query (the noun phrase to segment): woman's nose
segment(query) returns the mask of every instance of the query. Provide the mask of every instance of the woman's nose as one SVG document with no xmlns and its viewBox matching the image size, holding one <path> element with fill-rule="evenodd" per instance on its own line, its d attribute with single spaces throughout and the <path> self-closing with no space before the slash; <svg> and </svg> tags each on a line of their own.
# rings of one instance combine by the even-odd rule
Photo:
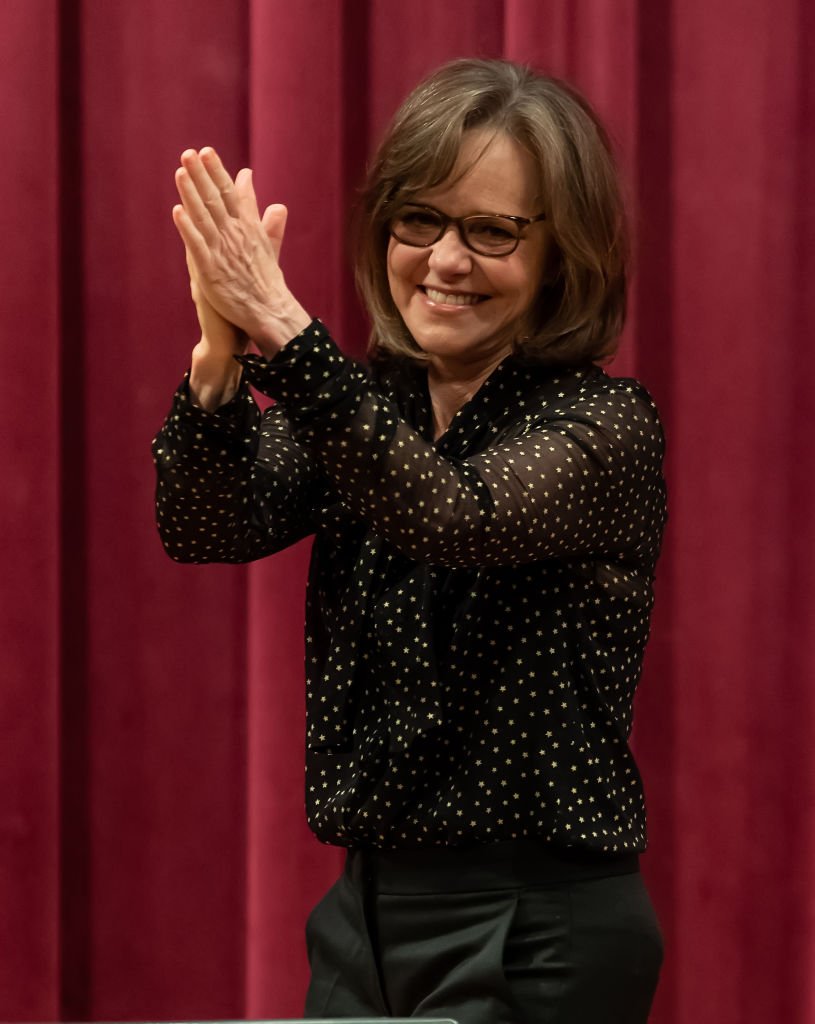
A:
<svg viewBox="0 0 815 1024">
<path fill-rule="evenodd" d="M 464 244 L 457 229 L 454 225 L 450 225 L 447 230 L 439 240 L 432 245 L 428 264 L 434 269 L 441 272 L 460 274 L 469 272 L 472 264 L 472 253 Z"/>
</svg>

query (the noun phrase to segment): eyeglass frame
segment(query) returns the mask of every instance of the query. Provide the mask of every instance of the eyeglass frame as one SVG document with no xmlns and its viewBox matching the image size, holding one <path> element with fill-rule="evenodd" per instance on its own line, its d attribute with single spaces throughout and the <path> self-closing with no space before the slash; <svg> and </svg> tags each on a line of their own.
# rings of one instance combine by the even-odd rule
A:
<svg viewBox="0 0 815 1024">
<path fill-rule="evenodd" d="M 451 225 L 455 227 L 462 243 L 468 250 L 486 258 L 502 258 L 515 252 L 524 236 L 520 233 L 523 228 L 546 219 L 545 213 L 529 218 L 513 215 L 489 213 L 472 214 L 462 217 L 452 217 L 429 205 L 408 202 L 401 205 L 388 222 L 389 233 L 396 241 L 414 248 L 429 248 L 441 240 L 447 232 Z M 474 248 L 468 241 L 463 226 L 466 221 L 481 218 L 498 218 L 512 222 L 518 230 L 513 247 L 502 253 L 487 253 Z M 439 235 L 430 242 L 424 243 L 408 242 L 396 235 L 392 226 L 395 218 L 406 208 L 426 211 L 434 214 L 440 219 L 441 225 Z"/>
</svg>

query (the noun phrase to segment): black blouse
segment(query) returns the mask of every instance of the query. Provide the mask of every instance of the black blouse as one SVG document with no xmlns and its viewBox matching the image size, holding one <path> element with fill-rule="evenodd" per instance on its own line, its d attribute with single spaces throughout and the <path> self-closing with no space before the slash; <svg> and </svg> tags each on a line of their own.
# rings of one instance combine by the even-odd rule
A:
<svg viewBox="0 0 815 1024">
<path fill-rule="evenodd" d="M 238 395 L 212 414 L 192 405 L 185 380 L 153 448 L 158 475 L 158 525 L 167 553 L 182 562 L 247 562 L 315 533 L 306 607 L 307 735 L 306 798 L 309 826 L 326 843 L 394 848 L 428 844 L 484 843 L 534 835 L 562 848 L 615 852 L 643 850 L 646 842 L 642 783 L 627 743 L 652 603 L 652 579 L 665 519 L 662 431 L 652 401 L 637 381 L 610 378 L 596 367 L 564 371 L 506 358 L 434 443 L 425 370 L 401 361 L 371 372 L 344 356 L 316 320 L 271 360 L 241 356 L 245 370 Z M 278 402 L 261 414 L 249 391 L 248 382 Z"/>
</svg>

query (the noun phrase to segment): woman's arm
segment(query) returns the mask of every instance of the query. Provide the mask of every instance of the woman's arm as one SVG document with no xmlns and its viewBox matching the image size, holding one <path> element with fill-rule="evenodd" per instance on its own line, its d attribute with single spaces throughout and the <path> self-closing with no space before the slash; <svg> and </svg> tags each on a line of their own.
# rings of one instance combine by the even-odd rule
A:
<svg viewBox="0 0 815 1024">
<path fill-rule="evenodd" d="M 293 438 L 290 424 L 280 406 L 261 414 L 245 383 L 240 383 L 236 395 L 211 414 L 194 403 L 187 377 L 175 395 L 169 415 L 152 445 L 157 474 L 156 513 L 160 537 L 167 553 L 176 561 L 241 563 L 259 559 L 284 548 L 313 532 L 313 512 L 324 498 L 327 486 L 318 464 Z"/>
<path fill-rule="evenodd" d="M 256 363 L 239 356 L 252 383 L 283 404 L 296 441 L 306 447 L 333 482 L 347 508 L 415 560 L 453 565 L 501 565 L 583 554 L 635 552 L 646 562 L 655 557 L 664 517 L 664 497 L 661 472 L 662 436 L 655 412 L 643 392 L 606 380 L 601 394 L 579 388 L 551 405 L 533 433 L 464 460 L 436 449 L 401 420 L 395 405 L 371 387 L 365 373 L 336 348 L 320 325 L 314 324 L 286 287 L 277 259 L 285 218 L 283 207 L 270 207 L 260 219 L 249 172 L 243 169 L 233 183 L 213 150 L 186 151 L 176 180 L 183 204 L 174 208 L 174 220 L 198 271 L 202 290 L 212 307 L 254 339 L 266 359 Z"/>
<path fill-rule="evenodd" d="M 556 557 L 628 555 L 647 565 L 655 559 L 664 520 L 663 441 L 660 424 L 650 399 L 635 382 L 610 379 L 594 370 L 582 375 L 566 371 L 561 381 L 553 375 L 545 410 L 528 408 L 528 433 L 461 459 L 427 442 L 400 418 L 395 404 L 371 387 L 365 372 L 338 350 L 317 320 L 270 363 L 252 356 L 242 360 L 248 380 L 283 403 L 297 439 L 323 467 L 347 508 L 414 560 L 456 566 L 515 564 Z M 511 389 L 498 400 L 497 407 L 524 421 Z"/>
<path fill-rule="evenodd" d="M 260 558 L 295 542 L 312 531 L 312 510 L 326 484 L 309 455 L 295 442 L 282 409 L 271 409 L 262 417 L 246 385 L 241 383 L 242 368 L 234 356 L 246 353 L 249 337 L 214 308 L 202 286 L 200 270 L 191 251 L 186 249 L 191 291 L 201 331 L 200 340 L 193 350 L 190 371 L 175 396 L 172 408 L 152 447 L 157 471 L 157 521 L 162 541 L 170 557 L 183 562 L 244 562 Z M 279 252 L 286 212 L 268 221 L 275 253 Z"/>
</svg>

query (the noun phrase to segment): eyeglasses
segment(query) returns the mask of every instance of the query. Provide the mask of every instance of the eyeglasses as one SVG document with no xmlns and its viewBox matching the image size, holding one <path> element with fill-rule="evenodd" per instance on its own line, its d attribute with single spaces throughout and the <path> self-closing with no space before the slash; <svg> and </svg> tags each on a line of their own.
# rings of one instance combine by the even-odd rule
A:
<svg viewBox="0 0 815 1024">
<path fill-rule="evenodd" d="M 492 215 L 478 214 L 460 218 L 450 217 L 431 207 L 409 204 L 403 207 L 392 217 L 389 227 L 390 233 L 397 241 L 413 247 L 429 247 L 439 241 L 451 226 L 455 226 L 464 245 L 477 254 L 489 257 L 506 256 L 515 251 L 522 237 L 521 232 L 524 227 L 545 219 L 545 213 L 532 218 L 507 215 Z"/>
</svg>

